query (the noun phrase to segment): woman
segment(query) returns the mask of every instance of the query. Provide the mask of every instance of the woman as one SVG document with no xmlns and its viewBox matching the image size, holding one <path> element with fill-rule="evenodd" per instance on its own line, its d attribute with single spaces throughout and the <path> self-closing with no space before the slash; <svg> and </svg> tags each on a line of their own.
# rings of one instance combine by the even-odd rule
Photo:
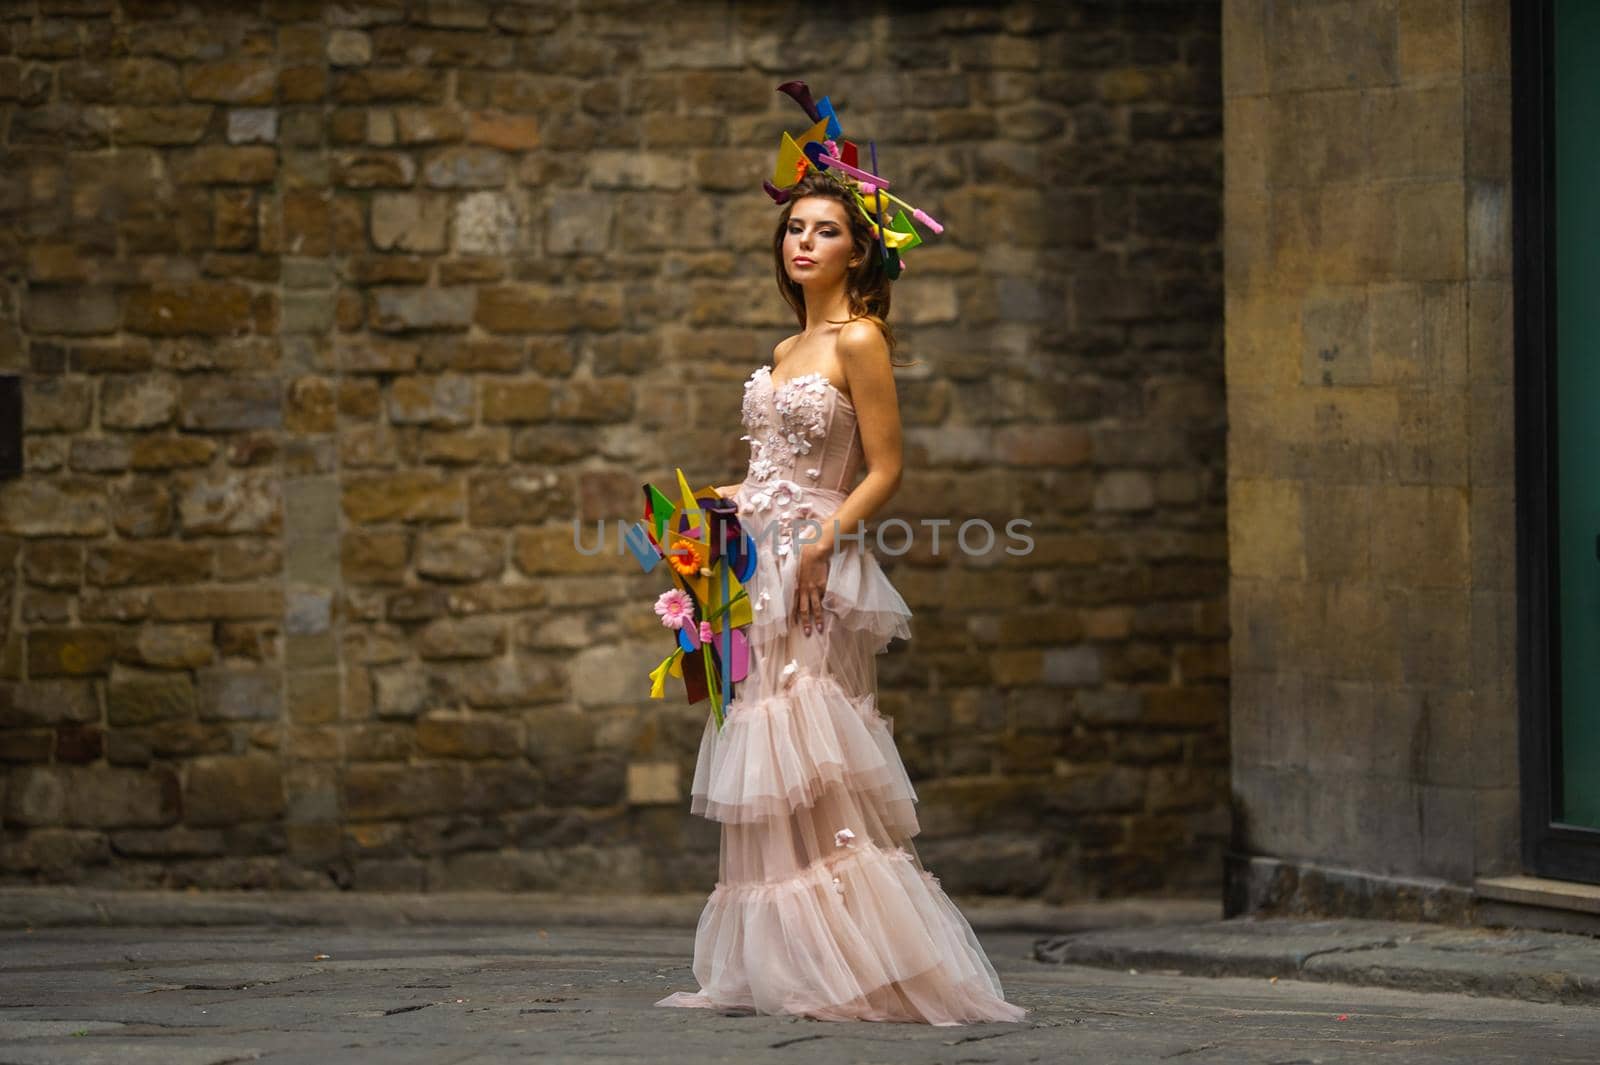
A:
<svg viewBox="0 0 1600 1065">
<path fill-rule="evenodd" d="M 996 975 L 968 923 L 921 864 L 910 840 L 918 830 L 912 787 L 876 701 L 876 657 L 893 638 L 909 638 L 909 610 L 860 539 L 847 538 L 893 496 L 901 478 L 901 435 L 887 323 L 890 283 L 880 245 L 850 188 L 815 172 L 796 183 L 784 206 L 774 239 L 779 285 L 803 327 L 746 381 L 742 414 L 752 451 L 745 482 L 719 491 L 737 501 L 741 524 L 758 542 L 758 569 L 745 586 L 754 600 L 750 666 L 720 730 L 707 722 L 692 789 L 692 811 L 723 823 L 719 879 L 698 924 L 693 970 L 701 990 L 675 993 L 657 1003 L 843 1020 L 915 1021 L 942 1025 L 1023 1018 L 1025 1011 L 1004 1001 Z M 863 464 L 867 475 L 850 487 Z"/>
</svg>

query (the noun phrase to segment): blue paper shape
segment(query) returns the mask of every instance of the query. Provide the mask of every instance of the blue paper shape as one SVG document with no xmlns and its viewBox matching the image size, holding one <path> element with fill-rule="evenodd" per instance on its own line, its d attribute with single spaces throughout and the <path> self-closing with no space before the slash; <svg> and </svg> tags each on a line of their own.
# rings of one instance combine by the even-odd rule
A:
<svg viewBox="0 0 1600 1065">
<path fill-rule="evenodd" d="M 819 119 L 825 115 L 828 120 L 828 124 L 825 135 L 829 138 L 836 139 L 842 135 L 842 128 L 832 107 L 830 97 L 824 96 L 821 100 L 816 102 L 816 107 Z"/>
<path fill-rule="evenodd" d="M 678 643 L 685 653 L 691 653 L 699 649 L 698 626 L 691 621 L 680 628 L 676 630 Z"/>
<path fill-rule="evenodd" d="M 640 565 L 644 572 L 649 573 L 663 557 L 651 539 L 643 522 L 630 526 L 624 535 L 624 542 Z"/>
<path fill-rule="evenodd" d="M 740 534 L 735 542 L 730 545 L 727 556 L 728 566 L 736 578 L 742 583 L 749 581 L 756 569 L 756 546 L 752 537 L 741 529 Z"/>
</svg>

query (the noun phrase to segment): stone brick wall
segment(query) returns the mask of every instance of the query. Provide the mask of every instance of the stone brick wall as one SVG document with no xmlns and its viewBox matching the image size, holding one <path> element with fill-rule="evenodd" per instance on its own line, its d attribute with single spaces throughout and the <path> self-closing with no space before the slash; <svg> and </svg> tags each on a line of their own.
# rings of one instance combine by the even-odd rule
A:
<svg viewBox="0 0 1600 1065">
<path fill-rule="evenodd" d="M 1511 338 L 1509 5 L 1493 0 L 1281 4 L 1232 0 L 1225 5 L 1226 253 L 1234 779 L 1242 853 L 1388 875 L 1460 881 L 1514 864 L 1517 850 L 1512 354 Z"/>
<path fill-rule="evenodd" d="M 664 640 L 648 604 L 663 585 L 614 553 L 577 555 L 572 523 L 636 518 L 639 484 L 684 465 L 696 485 L 739 478 L 741 382 L 794 327 L 770 280 L 773 209 L 758 187 L 780 132 L 803 118 L 773 86 L 798 75 L 833 96 L 848 127 L 877 137 L 887 169 L 950 229 L 913 254 L 893 314 L 914 367 L 900 373 L 909 472 L 888 516 L 1033 521 L 1030 556 L 931 554 L 926 535 L 904 559 L 881 555 L 918 615 L 916 639 L 882 659 L 882 699 L 923 796 L 926 853 L 953 889 L 1062 896 L 1212 889 L 1225 833 L 1227 641 L 1222 415 L 1218 9 L 1205 3 L 854 6 L 613 2 L 265 2 L 217 7 L 150 0 L 12 0 L 0 6 L 1 367 L 26 378 L 26 477 L 0 487 L 6 631 L 0 663 L 0 879 L 128 885 L 390 889 L 700 889 L 715 878 L 717 828 L 687 814 L 687 789 L 705 710 L 644 697 Z"/>
</svg>

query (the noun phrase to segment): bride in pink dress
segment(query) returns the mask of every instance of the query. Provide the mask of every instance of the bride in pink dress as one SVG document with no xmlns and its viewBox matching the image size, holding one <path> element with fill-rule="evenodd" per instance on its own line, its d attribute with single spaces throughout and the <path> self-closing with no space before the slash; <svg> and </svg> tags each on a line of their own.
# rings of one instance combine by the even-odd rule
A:
<svg viewBox="0 0 1600 1065">
<path fill-rule="evenodd" d="M 872 231 L 850 194 L 833 180 L 812 173 L 798 182 L 784 207 L 774 240 L 780 286 L 804 328 L 745 382 L 742 415 L 751 451 L 746 480 L 719 492 L 736 500 L 742 525 L 758 544 L 758 569 L 745 585 L 753 600 L 750 674 L 740 683 L 721 731 L 709 721 L 699 751 L 690 809 L 722 824 L 719 878 L 697 925 L 693 968 L 700 990 L 671 994 L 656 1004 L 799 1015 L 828 1020 L 909 1021 L 940 1025 L 1023 1019 L 1026 1011 L 1005 1001 L 997 975 L 968 923 L 919 859 L 910 839 L 919 831 L 914 791 L 876 700 L 876 658 L 894 638 L 909 639 L 909 609 L 861 540 L 846 538 L 893 497 L 901 477 L 901 431 L 888 333 L 889 284 Z"/>
</svg>

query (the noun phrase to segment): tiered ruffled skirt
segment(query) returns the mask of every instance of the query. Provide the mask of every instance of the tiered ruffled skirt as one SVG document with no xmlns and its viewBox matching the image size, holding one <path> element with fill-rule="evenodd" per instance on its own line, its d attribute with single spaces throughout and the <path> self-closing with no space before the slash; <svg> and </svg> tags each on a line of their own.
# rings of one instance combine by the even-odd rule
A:
<svg viewBox="0 0 1600 1065">
<path fill-rule="evenodd" d="M 788 616 L 796 585 L 796 552 L 780 554 L 761 538 L 757 572 L 746 585 L 755 601 L 750 675 L 741 685 L 720 731 L 708 720 L 692 786 L 692 812 L 723 823 L 719 878 L 698 923 L 693 969 L 701 990 L 671 994 L 656 1004 L 794 1015 L 830 1020 L 912 1021 L 940 1025 L 1023 1019 L 1025 1011 L 1004 1001 L 998 977 L 967 921 L 919 861 L 910 838 L 917 833 L 916 796 L 876 700 L 876 657 L 893 638 L 908 638 L 910 611 L 871 553 L 849 544 L 831 557 L 822 629 L 808 634 Z M 761 518 L 741 515 L 748 529 L 757 534 Z"/>
</svg>

